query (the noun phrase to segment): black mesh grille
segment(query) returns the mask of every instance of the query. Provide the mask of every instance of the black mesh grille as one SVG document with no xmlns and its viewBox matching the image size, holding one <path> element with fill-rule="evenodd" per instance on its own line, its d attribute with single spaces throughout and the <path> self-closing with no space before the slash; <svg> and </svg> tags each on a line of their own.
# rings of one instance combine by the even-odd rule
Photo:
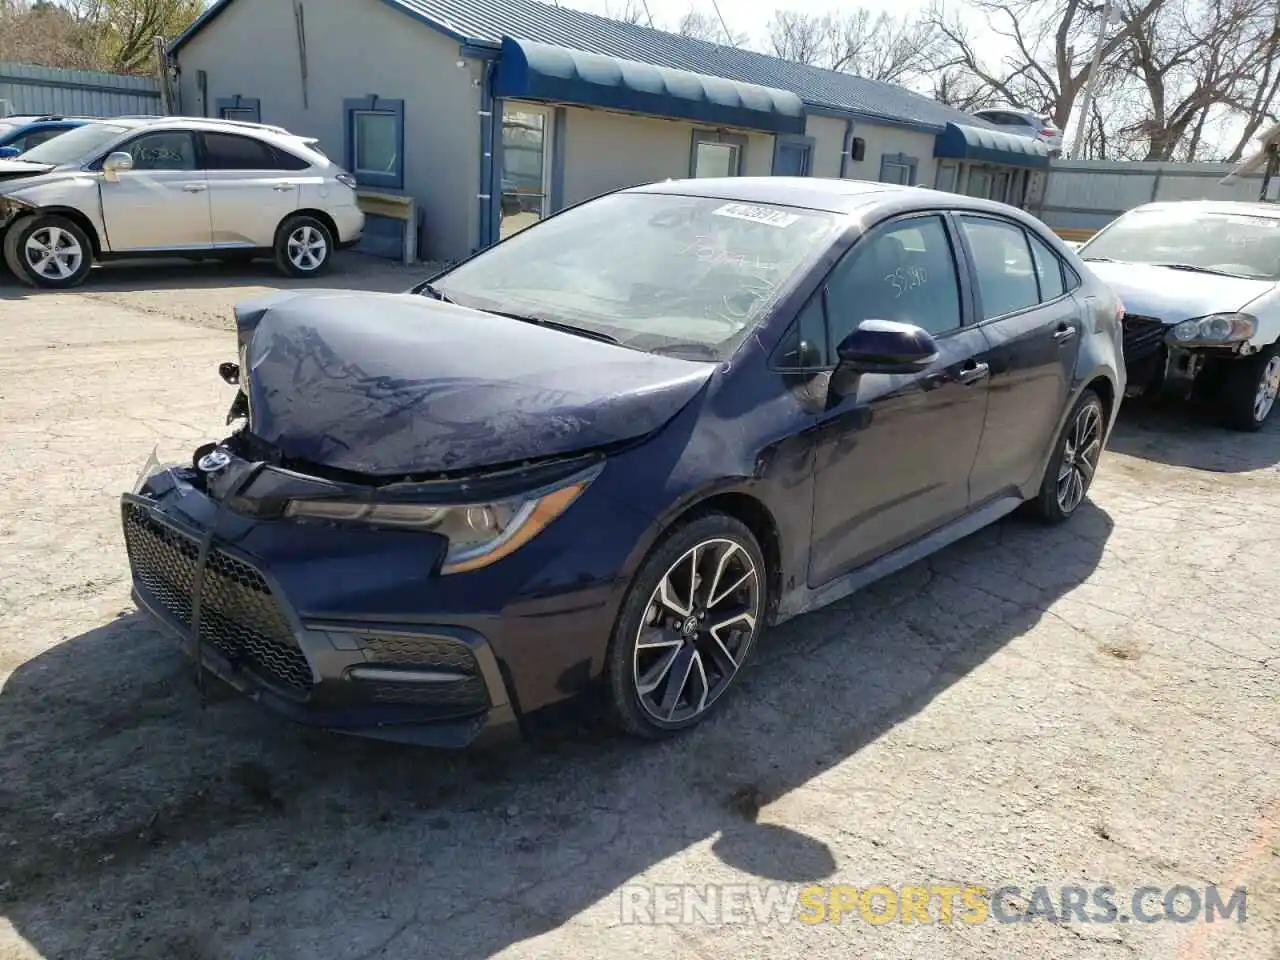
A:
<svg viewBox="0 0 1280 960">
<path fill-rule="evenodd" d="M 415 683 L 394 683 L 382 681 L 368 683 L 375 701 L 385 703 L 394 703 L 438 707 L 442 713 L 458 715 L 483 711 L 489 705 L 482 680 L 477 676 L 464 678 L 452 683 L 435 683 L 429 684 Z"/>
<path fill-rule="evenodd" d="M 431 637 L 377 635 L 361 637 L 361 642 L 368 660 L 375 663 L 438 669 L 474 674 L 477 668 L 475 660 L 466 644 L 460 641 L 442 637 Z"/>
<path fill-rule="evenodd" d="M 245 663 L 277 685 L 304 695 L 312 686 L 312 671 L 295 639 L 289 623 L 262 575 L 253 567 L 214 548 L 205 572 L 201 619 L 201 639 L 217 649 L 230 660 Z M 181 625 L 191 628 L 193 587 L 199 546 L 187 536 L 154 520 L 144 508 L 127 503 L 124 512 L 125 541 L 134 577 Z"/>
<path fill-rule="evenodd" d="M 370 682 L 371 696 L 378 702 L 438 707 L 442 714 L 458 715 L 482 711 L 488 707 L 487 692 L 476 661 L 469 647 L 461 641 L 452 638 L 400 635 L 364 635 L 359 638 L 367 660 L 380 665 L 445 671 L 459 674 L 457 680 L 449 683 L 398 683 L 386 681 Z"/>
<path fill-rule="evenodd" d="M 1124 358 L 1127 363 L 1143 360 L 1158 350 L 1164 339 L 1167 328 L 1160 319 L 1126 314 L 1123 323 L 1123 344 Z"/>
</svg>

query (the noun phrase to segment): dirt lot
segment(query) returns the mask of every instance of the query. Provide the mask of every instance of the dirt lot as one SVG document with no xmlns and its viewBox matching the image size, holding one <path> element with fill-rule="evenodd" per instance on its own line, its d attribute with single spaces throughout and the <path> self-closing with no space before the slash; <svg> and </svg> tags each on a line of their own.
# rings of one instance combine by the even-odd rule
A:
<svg viewBox="0 0 1280 960">
<path fill-rule="evenodd" d="M 836 606 L 790 623 L 767 637 L 746 680 L 717 719 L 680 741 L 647 748 L 586 729 L 492 755 L 443 755 L 346 739 L 294 727 L 216 688 L 202 711 L 188 661 L 131 609 L 115 504 L 153 448 L 174 459 L 217 434 L 230 397 L 214 366 L 231 355 L 228 306 L 279 281 L 269 270 L 167 266 L 112 269 L 73 295 L 32 295 L 0 276 L 0 942 L 2 960 L 24 958 L 335 958 L 805 958 L 1256 960 L 1280 959 L 1280 643 L 1271 609 L 1280 593 L 1280 424 L 1257 437 L 1228 434 L 1181 410 L 1127 410 L 1087 507 L 1057 531 L 1006 521 Z M 718 924 L 658 911 L 653 924 L 625 924 L 624 904 L 665 902 L 654 884 L 765 884 L 918 885 L 1020 886 L 1000 899 L 1005 916 L 1027 906 L 1035 886 L 1115 887 L 1116 922 L 867 923 L 855 908 L 839 923 L 746 923 L 741 900 L 732 900 Z M 1137 887 L 1248 887 L 1246 921 L 1138 923 L 1129 903 Z M 331 284 L 401 290 L 418 274 L 346 257 Z"/>
</svg>

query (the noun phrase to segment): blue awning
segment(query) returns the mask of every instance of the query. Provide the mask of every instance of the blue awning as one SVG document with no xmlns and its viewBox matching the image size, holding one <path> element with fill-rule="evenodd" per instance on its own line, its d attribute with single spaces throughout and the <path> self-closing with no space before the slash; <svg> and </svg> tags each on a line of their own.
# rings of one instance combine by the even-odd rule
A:
<svg viewBox="0 0 1280 960">
<path fill-rule="evenodd" d="M 504 37 L 494 85 L 495 96 L 599 107 L 647 115 L 779 133 L 803 134 L 805 125 L 803 101 L 792 92 L 556 46 Z"/>
<path fill-rule="evenodd" d="M 1040 141 L 988 129 L 953 123 L 948 123 L 944 131 L 935 138 L 934 157 L 984 161 L 999 164 L 1041 168 L 1049 167 L 1048 147 Z"/>
</svg>

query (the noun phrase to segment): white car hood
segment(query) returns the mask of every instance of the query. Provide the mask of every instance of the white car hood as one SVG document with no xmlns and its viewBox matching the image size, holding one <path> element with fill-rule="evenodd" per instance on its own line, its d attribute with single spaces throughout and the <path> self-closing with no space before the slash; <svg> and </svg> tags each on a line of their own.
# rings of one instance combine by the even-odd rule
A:
<svg viewBox="0 0 1280 960">
<path fill-rule="evenodd" d="M 1088 267 L 1119 296 L 1128 314 L 1157 318 L 1169 325 L 1214 313 L 1240 311 L 1254 300 L 1274 289 L 1276 285 L 1273 281 L 1228 277 L 1136 263 L 1087 261 Z"/>
</svg>

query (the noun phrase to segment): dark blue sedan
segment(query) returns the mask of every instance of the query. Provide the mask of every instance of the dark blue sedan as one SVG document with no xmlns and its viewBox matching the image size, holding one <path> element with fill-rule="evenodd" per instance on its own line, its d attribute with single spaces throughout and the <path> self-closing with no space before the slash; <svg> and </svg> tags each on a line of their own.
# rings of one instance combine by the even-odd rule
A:
<svg viewBox="0 0 1280 960">
<path fill-rule="evenodd" d="M 195 451 L 190 466 L 156 471 L 121 502 L 136 602 L 174 632 L 202 665 L 264 704 L 299 721 L 375 737 L 456 746 L 521 729 L 538 710 L 586 694 L 601 695 L 618 726 L 651 738 L 698 724 L 728 691 L 764 628 L 827 604 L 1022 507 L 1051 524 L 1069 519 L 1085 498 L 1124 392 L 1119 301 L 1072 252 L 1037 220 L 1009 206 L 919 188 L 803 177 L 660 182 L 599 197 L 537 224 L 402 295 L 339 291 L 280 294 L 236 308 L 240 357 L 221 372 L 238 390 L 227 420 L 235 432 Z"/>
</svg>

